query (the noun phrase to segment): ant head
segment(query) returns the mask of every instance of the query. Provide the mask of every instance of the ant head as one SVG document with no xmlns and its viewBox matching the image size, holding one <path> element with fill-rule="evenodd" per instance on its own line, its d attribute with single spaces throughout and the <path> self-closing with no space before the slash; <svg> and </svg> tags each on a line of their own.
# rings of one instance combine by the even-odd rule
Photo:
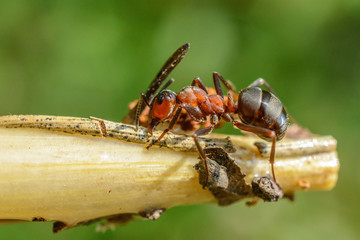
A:
<svg viewBox="0 0 360 240">
<path fill-rule="evenodd" d="M 169 118 L 172 114 L 174 110 L 176 103 L 176 95 L 173 91 L 167 90 L 163 90 L 155 97 L 151 106 L 151 116 L 152 118 L 156 118 L 160 120 L 165 120 Z"/>
</svg>

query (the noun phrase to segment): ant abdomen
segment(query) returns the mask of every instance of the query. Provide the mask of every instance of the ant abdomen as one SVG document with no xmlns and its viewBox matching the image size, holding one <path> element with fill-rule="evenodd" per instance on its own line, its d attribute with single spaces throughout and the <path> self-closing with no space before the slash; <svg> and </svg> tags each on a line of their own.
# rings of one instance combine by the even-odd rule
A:
<svg viewBox="0 0 360 240">
<path fill-rule="evenodd" d="M 276 136 L 276 140 L 280 140 L 284 137 L 288 124 L 288 119 L 286 111 L 283 105 L 279 99 L 273 94 L 258 87 L 250 87 L 242 90 L 239 94 L 237 113 L 242 121 L 247 124 L 275 131 Z M 270 141 L 272 140 L 268 135 L 262 134 L 256 134 L 265 140 Z"/>
</svg>

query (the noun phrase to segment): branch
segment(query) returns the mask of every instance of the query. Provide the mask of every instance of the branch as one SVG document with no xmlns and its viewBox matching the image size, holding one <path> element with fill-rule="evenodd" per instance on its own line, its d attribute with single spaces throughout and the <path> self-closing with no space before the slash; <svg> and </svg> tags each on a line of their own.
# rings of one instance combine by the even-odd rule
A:
<svg viewBox="0 0 360 240">
<path fill-rule="evenodd" d="M 136 133 L 134 126 L 125 124 L 96 119 L 65 117 L 25 115 L 0 116 L 0 219 L 9 220 L 42 221 L 57 221 L 54 225 L 54 232 L 107 216 L 107 220 L 124 222 L 130 219 L 134 213 L 155 220 L 166 209 L 179 205 L 218 201 L 211 192 L 203 189 L 199 182 L 199 176 L 194 167 L 199 161 L 195 146 L 191 137 L 171 133 L 148 151 L 143 147 L 162 132 L 155 132 L 153 138 L 148 138 L 143 127 Z M 303 139 L 285 139 L 277 144 L 275 167 L 278 182 L 285 194 L 290 195 L 297 191 L 308 190 L 327 190 L 333 188 L 336 183 L 339 166 L 336 149 L 336 140 L 329 136 L 319 136 Z M 246 176 L 242 178 L 249 184 L 257 177 L 270 175 L 270 166 L 267 155 L 269 144 L 256 137 L 243 136 L 212 135 L 208 138 L 201 138 L 201 145 L 210 151 L 214 145 L 230 157 Z M 242 198 L 255 196 L 253 191 L 247 193 Z"/>
</svg>

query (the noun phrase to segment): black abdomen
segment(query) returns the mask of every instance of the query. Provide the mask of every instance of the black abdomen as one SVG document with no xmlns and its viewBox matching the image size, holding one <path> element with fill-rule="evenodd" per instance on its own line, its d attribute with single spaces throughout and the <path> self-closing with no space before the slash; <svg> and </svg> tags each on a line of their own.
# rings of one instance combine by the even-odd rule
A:
<svg viewBox="0 0 360 240">
<path fill-rule="evenodd" d="M 288 123 L 288 119 L 286 111 L 281 102 L 275 95 L 269 92 L 257 87 L 251 87 L 245 89 L 240 92 L 238 102 L 238 108 L 237 113 L 242 121 L 247 124 L 264 128 L 275 131 L 278 140 L 282 139 L 286 131 Z M 266 140 L 270 140 L 272 139 L 265 135 L 257 135 Z"/>
</svg>

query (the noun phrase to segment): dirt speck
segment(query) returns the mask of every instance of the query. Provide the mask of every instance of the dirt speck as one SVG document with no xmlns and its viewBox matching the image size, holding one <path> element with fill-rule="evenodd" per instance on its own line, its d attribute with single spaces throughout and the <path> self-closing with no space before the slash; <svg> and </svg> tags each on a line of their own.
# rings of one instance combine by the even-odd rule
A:
<svg viewBox="0 0 360 240">
<path fill-rule="evenodd" d="M 67 225 L 63 222 L 59 221 L 55 221 L 57 222 L 54 222 L 53 227 L 53 233 L 57 233 L 67 228 Z"/>
<path fill-rule="evenodd" d="M 149 209 L 143 210 L 139 212 L 139 215 L 143 217 L 151 220 L 155 220 L 159 218 L 166 210 L 165 208 L 161 208 L 155 209 L 156 208 L 151 208 Z"/>
<path fill-rule="evenodd" d="M 44 218 L 39 216 L 37 217 L 33 217 L 32 220 L 34 222 L 41 222 L 48 221 Z"/>
</svg>

